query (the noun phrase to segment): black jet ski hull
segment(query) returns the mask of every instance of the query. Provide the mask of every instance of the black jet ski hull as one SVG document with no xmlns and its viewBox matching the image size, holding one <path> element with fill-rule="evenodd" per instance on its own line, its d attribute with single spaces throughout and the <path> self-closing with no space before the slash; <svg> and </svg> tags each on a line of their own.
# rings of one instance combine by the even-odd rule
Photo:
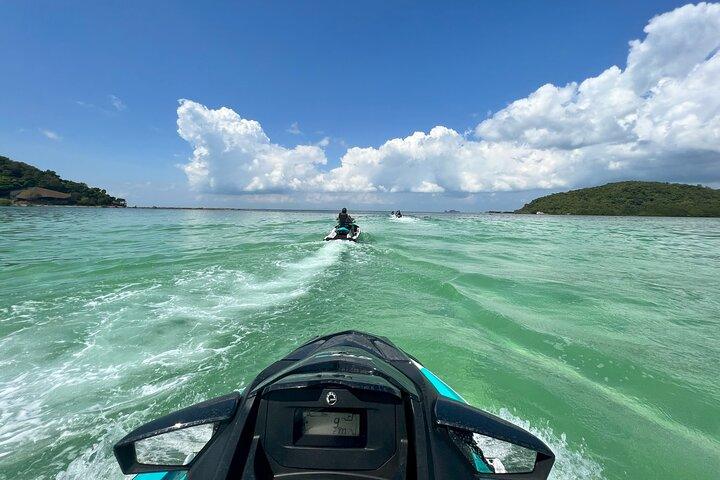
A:
<svg viewBox="0 0 720 480">
<path fill-rule="evenodd" d="M 544 443 L 526 431 L 486 412 L 471 407 L 451 388 L 414 359 L 384 338 L 353 331 L 347 331 L 314 339 L 263 370 L 242 393 L 234 393 L 192 406 L 139 427 L 116 444 L 114 451 L 124 473 L 139 473 L 137 480 L 220 480 L 323 479 L 371 480 L 497 478 L 512 480 L 546 480 L 554 463 L 554 455 Z M 188 457 L 186 465 L 149 465 L 138 462 L 136 445 L 146 439 L 209 423 L 213 425 L 212 439 L 193 457 Z M 506 473 L 500 458 L 493 458 L 473 444 L 476 434 L 532 452 L 528 470 L 523 473 Z"/>
</svg>

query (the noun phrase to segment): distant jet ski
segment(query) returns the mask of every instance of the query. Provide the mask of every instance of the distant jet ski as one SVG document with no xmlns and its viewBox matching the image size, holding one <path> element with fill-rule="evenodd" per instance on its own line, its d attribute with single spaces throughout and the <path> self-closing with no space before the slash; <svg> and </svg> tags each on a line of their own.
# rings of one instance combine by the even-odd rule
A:
<svg viewBox="0 0 720 480">
<path fill-rule="evenodd" d="M 410 480 L 472 479 L 547 480 L 554 462 L 554 454 L 543 442 L 528 432 L 498 417 L 468 405 L 460 395 L 412 357 L 395 346 L 387 339 L 355 331 L 346 331 L 314 339 L 265 369 L 240 393 L 236 392 L 194 405 L 143 425 L 128 434 L 114 446 L 114 453 L 124 474 L 138 474 L 135 480 L 267 480 L 282 479 L 309 480 Z"/>
<path fill-rule="evenodd" d="M 344 226 L 337 226 L 333 228 L 330 232 L 324 239 L 325 241 L 336 240 L 346 240 L 356 242 L 360 235 L 360 230 L 359 225 L 353 224 L 348 227 Z"/>
</svg>

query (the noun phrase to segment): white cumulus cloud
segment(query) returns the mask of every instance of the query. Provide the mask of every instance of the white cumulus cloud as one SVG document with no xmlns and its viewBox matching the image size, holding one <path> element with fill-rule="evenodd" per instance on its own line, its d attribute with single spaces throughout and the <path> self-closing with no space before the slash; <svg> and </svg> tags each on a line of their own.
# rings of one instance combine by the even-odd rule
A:
<svg viewBox="0 0 720 480">
<path fill-rule="evenodd" d="M 231 109 L 225 108 L 213 110 L 193 101 L 181 100 L 178 109 L 178 134 L 193 146 L 193 156 L 190 162 L 183 166 L 191 187 L 201 192 L 225 193 L 265 192 L 270 193 L 306 189 L 319 175 L 317 167 L 326 163 L 324 151 L 320 147 L 308 145 L 300 145 L 290 149 L 271 142 L 257 121 L 244 119 Z"/>
<path fill-rule="evenodd" d="M 595 184 L 614 179 L 639 178 L 720 182 L 720 4 L 701 3 L 682 7 L 651 19 L 644 30 L 645 39 L 631 41 L 625 69 L 613 65 L 595 77 L 561 86 L 546 84 L 479 123 L 469 135 L 442 126 L 387 141 L 379 147 L 349 148 L 336 168 L 325 168 L 324 142 L 287 148 L 271 142 L 257 121 L 244 119 L 228 108 L 213 110 L 188 100 L 182 100 L 178 109 L 178 133 L 195 148 L 191 161 L 183 167 L 193 188 L 209 193 L 282 192 L 367 192 L 468 193 L 552 188 Z M 296 122 L 288 131 L 301 133 Z"/>
</svg>

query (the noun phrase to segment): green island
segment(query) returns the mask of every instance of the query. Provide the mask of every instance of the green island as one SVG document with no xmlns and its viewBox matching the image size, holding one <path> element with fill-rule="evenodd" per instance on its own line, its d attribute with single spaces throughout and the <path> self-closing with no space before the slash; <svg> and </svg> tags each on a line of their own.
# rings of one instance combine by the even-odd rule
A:
<svg viewBox="0 0 720 480">
<path fill-rule="evenodd" d="M 640 181 L 623 181 L 590 188 L 586 188 L 548 195 L 535 199 L 514 212 L 524 214 L 585 215 L 630 216 L 666 216 L 689 217 L 720 217 L 720 190 L 698 185 Z"/>
<path fill-rule="evenodd" d="M 103 189 L 88 186 L 87 184 L 63 179 L 51 170 L 43 171 L 31 165 L 0 156 L 0 206 L 17 205 L 65 205 L 115 207 L 126 207 L 126 200 L 111 196 Z"/>
</svg>

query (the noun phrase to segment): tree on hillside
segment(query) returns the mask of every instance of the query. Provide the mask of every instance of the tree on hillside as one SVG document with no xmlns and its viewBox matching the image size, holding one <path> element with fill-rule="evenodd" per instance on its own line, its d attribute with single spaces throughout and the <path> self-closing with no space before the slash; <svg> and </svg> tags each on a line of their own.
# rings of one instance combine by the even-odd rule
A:
<svg viewBox="0 0 720 480">
<path fill-rule="evenodd" d="M 0 198 L 9 198 L 12 192 L 33 187 L 39 187 L 71 194 L 70 204 L 89 206 L 104 206 L 124 204 L 124 199 L 108 195 L 105 189 L 90 187 L 86 184 L 62 179 L 57 173 L 51 170 L 43 171 L 26 163 L 14 161 L 4 156 L 0 156 Z"/>
</svg>

